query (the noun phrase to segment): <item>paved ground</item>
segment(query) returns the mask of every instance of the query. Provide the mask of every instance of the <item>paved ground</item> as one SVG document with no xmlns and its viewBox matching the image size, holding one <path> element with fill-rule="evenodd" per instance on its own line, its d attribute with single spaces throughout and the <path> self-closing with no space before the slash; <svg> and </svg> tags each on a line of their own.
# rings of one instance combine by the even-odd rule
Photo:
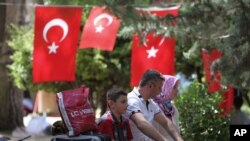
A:
<svg viewBox="0 0 250 141">
<path fill-rule="evenodd" d="M 2 133 L 0 131 L 0 141 L 4 141 L 6 140 L 1 140 L 2 137 L 7 137 L 11 139 L 7 141 L 50 141 L 52 137 L 52 136 L 49 135 L 37 136 L 32 135 L 30 136 L 27 134 L 22 133 L 24 132 L 15 133 L 14 137 L 13 134 L 14 133 L 4 133 L 6 132 Z M 28 137 L 30 138 L 25 139 L 23 138 Z M 17 138 L 17 134 L 19 135 Z M 22 139 L 24 140 L 21 140 Z"/>
<path fill-rule="evenodd" d="M 29 134 L 25 132 L 25 128 L 19 128 L 14 131 L 9 133 L 6 133 L 0 132 L 0 141 L 2 141 L 1 138 L 3 136 L 11 138 L 12 139 L 7 141 L 20 141 L 21 138 L 23 137 L 23 138 L 28 136 L 31 134 Z M 52 137 L 51 135 L 47 135 L 39 136 L 32 135 L 30 136 L 31 137 L 24 140 L 22 141 L 50 141 Z M 51 126 L 55 121 L 60 120 L 61 120 L 61 117 L 59 116 L 50 117 L 52 116 L 46 116 L 46 122 L 50 124 Z M 24 117 L 23 123 L 24 121 L 24 126 L 27 128 L 28 125 L 33 117 L 34 116 L 31 115 Z M 96 111 L 97 115 L 96 116 L 96 117 L 100 117 L 100 115 L 101 114 L 97 114 L 101 111 L 99 110 Z M 39 124 L 34 124 L 36 125 L 33 125 L 34 128 L 38 127 L 39 129 Z"/>
<path fill-rule="evenodd" d="M 28 133 L 25 130 L 25 128 L 18 128 L 13 131 L 11 132 L 0 132 L 0 141 L 2 141 L 1 138 L 2 137 L 8 137 L 12 140 L 7 140 L 10 141 L 18 141 L 23 138 L 28 137 L 30 135 L 30 137 L 26 139 L 22 140 L 25 141 L 50 141 L 52 137 L 51 135 L 42 135 L 36 136 L 38 135 L 32 135 Z M 56 121 L 62 119 L 59 117 L 46 117 L 46 122 L 51 125 Z M 32 117 L 33 116 L 26 116 L 28 117 L 24 117 L 24 126 L 27 128 L 28 125 Z M 37 124 L 33 126 L 34 130 L 36 127 L 39 128 L 39 124 Z"/>
<path fill-rule="evenodd" d="M 38 137 L 33 136 L 27 139 L 22 140 L 14 138 L 11 138 L 11 140 L 6 140 L 7 141 L 50 141 L 51 140 L 51 136 L 48 136 Z M 5 140 L 1 140 L 1 139 L 0 137 L 0 141 L 5 141 Z"/>
</svg>

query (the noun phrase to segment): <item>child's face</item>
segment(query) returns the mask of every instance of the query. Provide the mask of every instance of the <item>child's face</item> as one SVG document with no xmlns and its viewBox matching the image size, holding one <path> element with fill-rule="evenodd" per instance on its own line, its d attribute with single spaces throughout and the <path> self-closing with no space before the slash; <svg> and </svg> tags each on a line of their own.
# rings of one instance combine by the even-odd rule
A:
<svg viewBox="0 0 250 141">
<path fill-rule="evenodd" d="M 118 114 L 122 114 L 126 112 L 128 104 L 127 103 L 127 96 L 122 95 L 115 101 L 117 102 L 111 102 L 113 103 L 111 107 L 112 107 L 112 110 Z"/>
</svg>

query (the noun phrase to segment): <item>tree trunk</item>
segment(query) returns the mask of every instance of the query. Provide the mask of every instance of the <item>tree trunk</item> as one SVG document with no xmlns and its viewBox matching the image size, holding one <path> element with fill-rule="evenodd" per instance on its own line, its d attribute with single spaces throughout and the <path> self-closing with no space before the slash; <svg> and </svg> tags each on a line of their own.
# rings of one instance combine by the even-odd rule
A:
<svg viewBox="0 0 250 141">
<path fill-rule="evenodd" d="M 0 5 L 0 81 L 0 89 L 1 87 L 0 96 L 0 131 L 3 131 L 12 130 L 17 127 L 22 126 L 23 126 L 23 119 L 22 100 L 23 96 L 22 92 L 15 87 L 12 82 L 10 76 L 9 78 L 7 66 L 10 62 L 10 56 L 12 52 L 5 42 L 8 39 L 7 26 L 11 23 L 19 25 L 22 24 L 22 25 L 27 23 L 30 19 L 25 16 L 29 14 L 27 14 L 27 10 L 25 5 L 26 1 L 24 0 L 17 1 L 15 0 L 0 0 L 1 3 L 9 3 L 5 5 Z"/>
</svg>

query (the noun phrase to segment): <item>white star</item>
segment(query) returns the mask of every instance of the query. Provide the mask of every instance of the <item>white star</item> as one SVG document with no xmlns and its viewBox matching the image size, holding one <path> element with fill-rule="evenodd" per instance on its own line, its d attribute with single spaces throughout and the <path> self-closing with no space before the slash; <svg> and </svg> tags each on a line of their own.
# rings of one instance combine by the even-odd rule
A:
<svg viewBox="0 0 250 141">
<path fill-rule="evenodd" d="M 49 54 L 53 53 L 56 54 L 58 52 L 55 50 L 58 50 L 56 49 L 60 47 L 57 45 L 56 46 L 54 41 L 52 44 L 53 45 L 48 46 L 49 50 Z"/>
<path fill-rule="evenodd" d="M 99 33 L 97 32 L 102 32 L 104 28 L 100 25 L 96 27 L 96 32 Z"/>
<path fill-rule="evenodd" d="M 158 49 L 156 49 L 152 46 L 150 50 L 146 50 L 148 54 L 147 58 L 150 59 L 148 58 L 154 57 L 155 59 L 156 55 L 157 51 L 158 53 Z"/>
</svg>

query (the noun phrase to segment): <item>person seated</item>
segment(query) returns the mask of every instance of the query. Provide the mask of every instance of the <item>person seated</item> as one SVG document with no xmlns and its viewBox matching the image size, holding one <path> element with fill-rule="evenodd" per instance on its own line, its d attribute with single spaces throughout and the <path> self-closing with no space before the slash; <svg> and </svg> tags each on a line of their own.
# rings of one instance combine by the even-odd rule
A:
<svg viewBox="0 0 250 141">
<path fill-rule="evenodd" d="M 112 139 L 112 141 L 116 140 L 123 141 L 127 141 L 132 140 L 132 134 L 130 128 L 129 121 L 123 116 L 121 115 L 124 114 L 126 112 L 128 104 L 127 103 L 127 93 L 122 90 L 121 88 L 114 87 L 108 91 L 107 94 L 107 105 L 109 109 L 104 115 L 102 115 L 98 122 L 98 129 L 101 133 L 109 135 Z"/>
<path fill-rule="evenodd" d="M 177 128 L 170 119 L 166 117 L 157 104 L 153 99 L 157 97 L 156 96 L 160 94 L 162 90 L 162 86 L 164 79 L 163 75 L 159 72 L 157 70 L 149 69 L 144 72 L 140 80 L 139 85 L 132 90 L 128 95 L 128 106 L 127 110 L 126 115 L 129 119 L 134 141 L 153 141 L 155 140 L 160 141 L 164 141 L 168 140 L 152 125 L 154 121 L 161 125 L 163 129 L 164 130 L 169 133 L 171 137 L 175 139 L 177 141 L 183 141 L 183 139 L 179 132 Z"/>
<path fill-rule="evenodd" d="M 166 117 L 170 119 L 174 124 L 177 128 L 180 133 L 179 122 L 179 114 L 177 109 L 173 101 L 177 96 L 178 94 L 178 90 L 179 80 L 175 76 L 167 75 L 163 75 L 164 77 L 164 79 L 162 87 L 162 91 L 159 95 L 158 94 L 154 100 L 159 106 Z M 167 140 L 171 141 L 175 140 L 169 135 L 169 133 L 164 130 L 157 122 L 153 122 L 154 126 L 158 129 L 160 133 L 164 135 L 167 139 Z"/>
</svg>

